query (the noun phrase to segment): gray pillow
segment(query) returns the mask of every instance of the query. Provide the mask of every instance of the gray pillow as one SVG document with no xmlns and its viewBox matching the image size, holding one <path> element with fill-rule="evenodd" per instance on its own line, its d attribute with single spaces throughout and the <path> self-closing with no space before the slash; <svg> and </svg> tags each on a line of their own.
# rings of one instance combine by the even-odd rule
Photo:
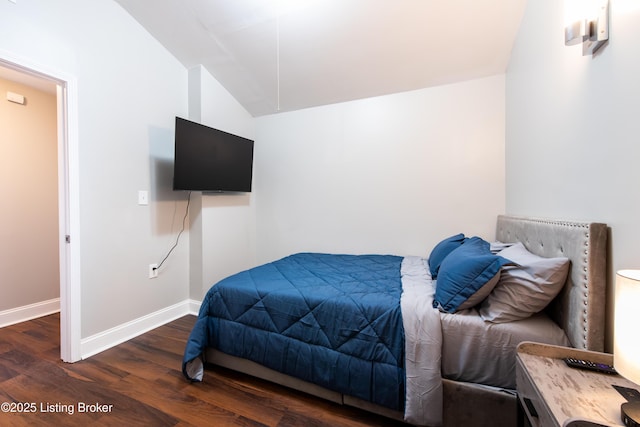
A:
<svg viewBox="0 0 640 427">
<path fill-rule="evenodd" d="M 479 313 L 484 320 L 496 323 L 500 323 L 527 318 L 534 314 L 543 310 L 558 294 L 565 284 L 569 268 L 569 259 L 564 257 L 552 258 L 544 258 L 531 253 L 526 249 L 522 243 L 518 243 L 499 252 L 498 255 L 513 261 L 517 266 L 506 266 L 502 268 L 499 282 L 489 295 L 479 306 Z"/>
<path fill-rule="evenodd" d="M 458 307 L 457 311 L 468 309 L 474 307 L 484 300 L 488 296 L 498 283 L 500 276 L 500 272 L 498 271 L 493 278 L 492 278 L 487 282 L 463 303 Z"/>
</svg>

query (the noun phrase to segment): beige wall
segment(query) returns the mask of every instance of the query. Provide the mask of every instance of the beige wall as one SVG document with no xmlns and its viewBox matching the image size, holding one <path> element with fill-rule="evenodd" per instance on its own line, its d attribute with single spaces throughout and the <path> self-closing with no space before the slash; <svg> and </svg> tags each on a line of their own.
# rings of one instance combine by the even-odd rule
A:
<svg viewBox="0 0 640 427">
<path fill-rule="evenodd" d="M 0 311 L 16 308 L 57 298 L 60 290 L 59 281 L 58 228 L 57 138 L 56 95 L 40 91 L 11 81 L 0 79 L 0 283 Z M 23 105 L 7 101 L 7 91 L 23 95 L 27 102 Z"/>
</svg>

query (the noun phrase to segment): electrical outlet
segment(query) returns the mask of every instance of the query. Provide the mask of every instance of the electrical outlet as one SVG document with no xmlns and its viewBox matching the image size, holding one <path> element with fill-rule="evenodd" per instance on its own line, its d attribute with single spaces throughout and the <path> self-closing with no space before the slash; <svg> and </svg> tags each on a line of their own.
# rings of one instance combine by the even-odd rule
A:
<svg viewBox="0 0 640 427">
<path fill-rule="evenodd" d="M 154 264 L 149 264 L 149 279 L 157 278 L 158 276 L 158 264 L 152 263 Z"/>
</svg>

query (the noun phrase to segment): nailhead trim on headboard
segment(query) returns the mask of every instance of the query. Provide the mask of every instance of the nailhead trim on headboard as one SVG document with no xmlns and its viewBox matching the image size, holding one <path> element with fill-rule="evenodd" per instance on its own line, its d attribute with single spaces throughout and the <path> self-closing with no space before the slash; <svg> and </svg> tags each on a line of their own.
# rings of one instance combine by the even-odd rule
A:
<svg viewBox="0 0 640 427">
<path fill-rule="evenodd" d="M 563 290 L 547 309 L 550 315 L 564 330 L 574 347 L 597 351 L 604 351 L 606 294 L 607 224 L 588 222 L 555 220 L 501 215 L 497 219 L 496 239 L 503 242 L 522 242 L 529 251 L 540 256 L 549 257 L 563 256 L 570 259 L 571 264 L 568 278 Z"/>
</svg>

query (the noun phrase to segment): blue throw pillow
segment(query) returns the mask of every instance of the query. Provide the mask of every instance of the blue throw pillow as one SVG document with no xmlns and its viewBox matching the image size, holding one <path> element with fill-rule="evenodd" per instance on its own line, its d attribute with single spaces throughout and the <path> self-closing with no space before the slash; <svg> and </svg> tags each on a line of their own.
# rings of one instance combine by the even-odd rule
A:
<svg viewBox="0 0 640 427">
<path fill-rule="evenodd" d="M 473 237 L 468 239 L 460 246 L 452 251 L 443 261 L 439 269 L 433 307 L 446 312 L 453 313 L 457 311 L 461 305 L 477 292 L 486 284 L 492 281 L 500 271 L 503 265 L 510 264 L 510 260 L 491 253 L 489 243 L 478 237 Z"/>
<path fill-rule="evenodd" d="M 446 257 L 450 253 L 464 243 L 466 239 L 464 234 L 461 233 L 447 238 L 438 243 L 433 249 L 428 259 L 430 272 L 433 279 L 437 278 L 438 271 L 442 262 Z"/>
</svg>

